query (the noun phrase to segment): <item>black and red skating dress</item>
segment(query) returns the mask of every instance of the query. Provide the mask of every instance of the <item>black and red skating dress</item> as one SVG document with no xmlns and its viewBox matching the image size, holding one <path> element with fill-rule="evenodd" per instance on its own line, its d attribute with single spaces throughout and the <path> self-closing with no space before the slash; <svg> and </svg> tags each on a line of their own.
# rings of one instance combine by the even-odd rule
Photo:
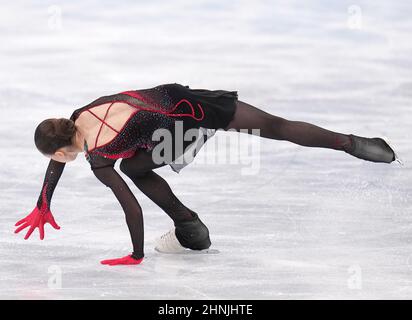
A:
<svg viewBox="0 0 412 320">
<path fill-rule="evenodd" d="M 200 132 L 207 134 L 206 139 L 212 135 L 216 129 L 225 128 L 234 115 L 236 105 L 234 101 L 237 97 L 237 91 L 192 89 L 176 83 L 160 85 L 153 88 L 129 91 L 102 97 L 83 107 L 74 111 L 70 119 L 75 121 L 82 112 L 88 111 L 92 108 L 103 104 L 119 102 L 126 103 L 136 108 L 122 129 L 118 131 L 111 127 L 117 133 L 116 137 L 109 142 L 101 146 L 86 150 L 86 157 L 91 164 L 92 168 L 106 164 L 105 159 L 131 158 L 138 150 L 152 150 L 159 142 L 152 139 L 153 133 L 158 129 L 169 129 L 174 139 L 175 133 L 175 121 L 181 120 L 184 134 L 188 129 L 207 129 Z M 184 147 L 190 145 L 194 141 L 184 141 Z M 172 170 L 178 171 L 182 168 L 178 168 L 171 163 Z M 174 154 L 173 158 L 177 157 L 181 154 Z M 110 105 L 108 112 L 112 106 Z"/>
<path fill-rule="evenodd" d="M 202 144 L 219 129 L 224 129 L 232 119 L 236 109 L 237 91 L 198 89 L 192 89 L 177 83 L 160 85 L 152 88 L 126 91 L 117 94 L 101 97 L 87 105 L 74 111 L 69 119 L 74 121 L 85 111 L 93 113 L 90 109 L 97 106 L 110 103 L 106 116 L 110 109 L 116 106 L 114 102 L 120 102 L 128 104 L 136 109 L 125 123 L 122 129 L 118 130 L 112 127 L 103 119 L 94 114 L 104 124 L 116 132 L 116 136 L 111 140 L 103 145 L 90 148 L 85 143 L 85 155 L 96 177 L 112 190 L 119 201 L 126 215 L 134 214 L 139 207 L 135 198 L 121 177 L 114 169 L 115 162 L 119 159 L 132 158 L 137 152 L 150 152 L 161 141 L 153 140 L 153 133 L 158 129 L 168 129 L 174 138 L 176 120 L 181 122 L 183 129 L 183 133 L 190 129 L 199 129 L 199 137 L 194 141 L 183 141 L 184 149 L 198 143 Z M 54 190 L 64 169 L 65 163 L 50 160 L 45 176 L 41 193 L 37 203 L 39 210 L 46 201 L 49 209 Z M 143 226 L 141 222 L 138 229 L 128 224 L 132 239 L 135 258 L 143 255 Z M 173 161 L 182 154 L 173 154 L 173 160 L 169 164 L 174 171 L 178 172 L 189 163 L 177 164 Z M 173 140 L 173 144 L 177 141 Z"/>
</svg>

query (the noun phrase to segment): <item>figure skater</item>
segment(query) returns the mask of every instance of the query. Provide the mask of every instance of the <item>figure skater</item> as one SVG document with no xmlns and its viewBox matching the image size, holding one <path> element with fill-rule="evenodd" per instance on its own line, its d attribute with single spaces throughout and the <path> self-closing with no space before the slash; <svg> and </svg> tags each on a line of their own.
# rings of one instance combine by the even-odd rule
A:
<svg viewBox="0 0 412 320">
<path fill-rule="evenodd" d="M 174 221 L 174 228 L 162 236 L 157 242 L 156 250 L 163 252 L 176 252 L 208 249 L 211 244 L 208 228 L 201 221 L 197 213 L 185 206 L 175 195 L 166 181 L 153 170 L 168 164 L 177 172 L 188 163 L 178 166 L 175 160 L 183 154 L 173 149 L 171 160 L 161 163 L 154 161 L 153 150 L 160 142 L 153 138 L 153 133 L 158 129 L 166 129 L 173 133 L 177 122 L 182 123 L 184 132 L 190 129 L 197 129 L 206 140 L 209 136 L 208 129 L 212 132 L 219 130 L 242 132 L 247 129 L 249 134 L 254 134 L 250 129 L 260 129 L 260 136 L 264 138 L 289 141 L 302 146 L 334 149 L 367 161 L 390 163 L 398 158 L 395 152 L 382 138 L 369 138 L 335 132 L 305 122 L 288 120 L 265 112 L 251 105 L 239 100 L 237 91 L 195 89 L 176 83 L 169 83 L 146 89 L 132 90 L 101 97 L 87 105 L 75 110 L 69 119 L 63 118 L 53 118 L 42 121 L 35 130 L 34 138 L 37 149 L 44 155 L 50 159 L 37 203 L 33 211 L 25 218 L 17 222 L 15 234 L 29 226 L 25 239 L 29 238 L 35 228 L 39 228 L 40 240 L 44 240 L 44 224 L 49 223 L 56 229 L 60 228 L 53 218 L 50 206 L 52 196 L 66 163 L 75 160 L 79 152 L 84 152 L 94 174 L 104 185 L 110 188 L 121 205 L 124 212 L 134 251 L 125 257 L 101 261 L 104 265 L 135 265 L 141 263 L 144 257 L 144 235 L 142 209 L 126 183 L 114 168 L 116 160 L 122 158 L 119 168 L 142 192 L 162 209 Z M 183 141 L 185 151 L 197 141 Z M 173 146 L 178 142 L 173 138 Z"/>
</svg>

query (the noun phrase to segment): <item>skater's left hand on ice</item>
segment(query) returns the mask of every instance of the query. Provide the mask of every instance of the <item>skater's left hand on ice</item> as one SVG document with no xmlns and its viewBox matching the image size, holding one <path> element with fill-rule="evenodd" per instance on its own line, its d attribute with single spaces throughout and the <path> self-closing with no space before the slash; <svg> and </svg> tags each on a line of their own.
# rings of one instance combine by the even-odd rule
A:
<svg viewBox="0 0 412 320">
<path fill-rule="evenodd" d="M 143 257 L 139 259 L 132 257 L 132 255 L 129 255 L 124 257 L 115 259 L 110 259 L 101 261 L 101 264 L 113 266 L 116 265 L 135 265 L 139 264 L 143 261 Z"/>
<path fill-rule="evenodd" d="M 15 231 L 15 233 L 19 233 L 22 230 L 30 226 L 30 228 L 24 238 L 26 241 L 30 236 L 35 228 L 39 227 L 40 239 L 43 240 L 44 238 L 44 226 L 46 223 L 50 223 L 54 229 L 60 229 L 60 226 L 57 225 L 51 212 L 49 209 L 44 209 L 43 211 L 39 210 L 36 206 L 30 214 L 16 223 L 15 226 L 19 226 Z"/>
</svg>

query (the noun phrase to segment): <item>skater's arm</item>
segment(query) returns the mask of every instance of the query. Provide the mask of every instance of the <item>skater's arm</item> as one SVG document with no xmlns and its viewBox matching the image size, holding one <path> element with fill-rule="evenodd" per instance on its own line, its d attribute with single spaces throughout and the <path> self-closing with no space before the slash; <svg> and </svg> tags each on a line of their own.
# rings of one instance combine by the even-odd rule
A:
<svg viewBox="0 0 412 320">
<path fill-rule="evenodd" d="M 37 204 L 37 208 L 40 210 L 50 210 L 50 205 L 53 194 L 59 180 L 62 174 L 65 167 L 66 163 L 60 162 L 50 159 L 44 178 L 41 192 L 38 199 Z"/>
<path fill-rule="evenodd" d="M 142 258 L 144 256 L 143 249 L 144 236 L 143 217 L 141 208 L 137 200 L 126 183 L 114 168 L 113 166 L 108 166 L 104 167 L 91 169 L 95 176 L 105 185 L 110 188 L 119 202 L 123 209 L 133 245 L 133 258 L 138 259 Z"/>
<path fill-rule="evenodd" d="M 30 214 L 16 223 L 15 226 L 18 227 L 15 231 L 16 234 L 28 227 L 30 227 L 26 234 L 25 239 L 29 238 L 35 228 L 39 228 L 40 239 L 44 240 L 44 224 L 49 223 L 56 229 L 60 229 L 60 228 L 55 221 L 50 209 L 51 198 L 64 169 L 66 163 L 59 162 L 51 159 L 47 168 L 39 198 L 35 207 Z"/>
</svg>

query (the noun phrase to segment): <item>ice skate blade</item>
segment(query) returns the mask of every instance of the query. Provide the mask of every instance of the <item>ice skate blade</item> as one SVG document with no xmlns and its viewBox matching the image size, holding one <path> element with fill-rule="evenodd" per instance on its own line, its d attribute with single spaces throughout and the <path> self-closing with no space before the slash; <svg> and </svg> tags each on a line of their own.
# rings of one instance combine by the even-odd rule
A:
<svg viewBox="0 0 412 320">
<path fill-rule="evenodd" d="M 394 152 L 395 156 L 395 160 L 398 164 L 400 166 L 404 166 L 404 162 L 403 161 L 400 157 L 398 152 L 396 151 L 388 137 L 384 136 L 380 137 L 391 147 Z"/>
<path fill-rule="evenodd" d="M 155 251 L 156 251 L 163 254 L 180 255 L 191 255 L 212 254 L 216 254 L 220 253 L 220 251 L 216 249 L 210 249 L 196 250 L 186 249 L 181 251 L 175 252 L 167 252 L 161 251 L 157 248 L 155 246 Z"/>
</svg>

